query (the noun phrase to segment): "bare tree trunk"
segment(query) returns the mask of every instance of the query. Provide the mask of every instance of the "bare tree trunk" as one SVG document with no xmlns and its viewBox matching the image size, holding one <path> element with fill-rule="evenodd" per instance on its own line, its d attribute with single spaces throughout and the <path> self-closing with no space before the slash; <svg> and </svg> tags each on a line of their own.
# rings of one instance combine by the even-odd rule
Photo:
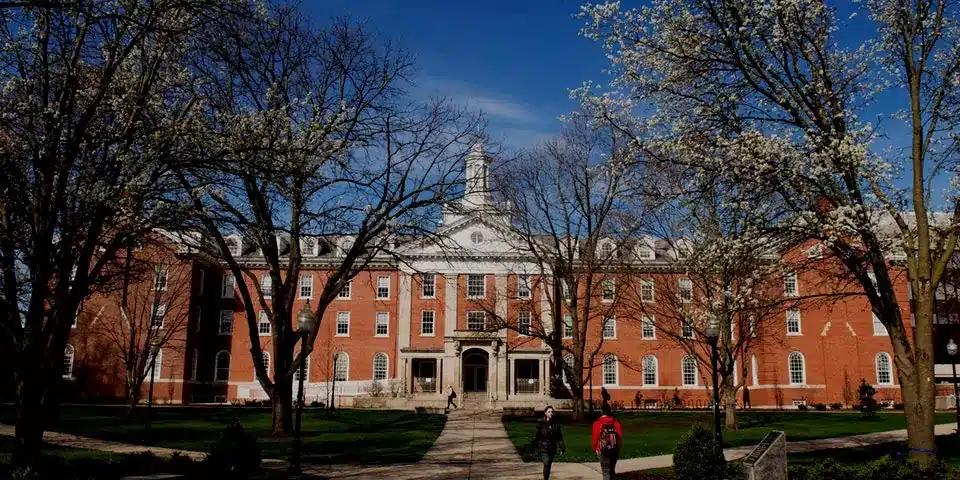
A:
<svg viewBox="0 0 960 480">
<path fill-rule="evenodd" d="M 278 436 L 287 436 L 292 430 L 292 422 L 293 412 L 292 408 L 293 398 L 293 393 L 292 380 L 282 378 L 278 378 L 274 383 L 274 388 L 270 395 L 272 403 L 272 423 L 271 434 Z"/>
<path fill-rule="evenodd" d="M 934 412 L 936 388 L 933 382 L 933 355 L 925 347 L 932 344 L 932 305 L 926 296 L 918 296 L 915 328 L 914 333 L 915 362 L 910 362 L 908 340 L 904 331 L 895 328 L 891 332 L 898 372 L 904 404 L 910 459 L 926 464 L 936 460 L 935 426 Z"/>
<path fill-rule="evenodd" d="M 733 384 L 732 380 L 729 376 L 724 380 L 723 391 L 723 395 L 725 407 L 725 428 L 729 430 L 737 430 L 737 414 L 736 410 L 737 406 L 737 399 L 736 390 Z"/>
<path fill-rule="evenodd" d="M 42 368 L 32 368 L 20 370 L 21 375 L 16 384 L 17 395 L 15 429 L 15 442 L 12 461 L 13 465 L 28 466 L 36 465 L 40 455 L 44 428 L 43 421 L 46 417 L 42 403 L 43 375 Z"/>
</svg>

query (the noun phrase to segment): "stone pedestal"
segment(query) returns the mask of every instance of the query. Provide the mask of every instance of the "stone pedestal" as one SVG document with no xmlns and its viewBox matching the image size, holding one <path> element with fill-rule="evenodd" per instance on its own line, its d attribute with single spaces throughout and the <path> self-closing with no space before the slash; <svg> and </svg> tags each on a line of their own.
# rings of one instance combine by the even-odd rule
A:
<svg viewBox="0 0 960 480">
<path fill-rule="evenodd" d="M 785 433 L 781 431 L 773 431 L 768 433 L 752 452 L 743 460 L 745 474 L 747 480 L 787 480 L 787 462 L 786 439 Z"/>
</svg>

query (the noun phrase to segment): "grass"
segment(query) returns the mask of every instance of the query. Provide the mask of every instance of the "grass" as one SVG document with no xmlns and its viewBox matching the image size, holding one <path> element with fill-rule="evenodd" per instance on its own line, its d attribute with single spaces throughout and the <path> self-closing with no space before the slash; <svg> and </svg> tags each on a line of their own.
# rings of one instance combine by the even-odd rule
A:
<svg viewBox="0 0 960 480">
<path fill-rule="evenodd" d="M 784 430 L 789 441 L 799 441 L 861 434 L 905 428 L 904 415 L 896 413 L 881 413 L 872 419 L 866 419 L 859 413 L 781 412 L 756 412 L 738 412 L 740 430 L 724 432 L 724 447 L 749 445 L 758 443 L 766 433 L 772 430 Z M 711 424 L 712 416 L 707 412 L 624 412 L 616 415 L 623 427 L 624 437 L 621 458 L 631 458 L 672 453 L 681 436 L 695 423 Z M 597 458 L 590 447 L 591 423 L 580 423 L 562 415 L 558 415 L 567 448 L 566 455 L 556 460 L 566 462 L 595 462 Z M 530 447 L 537 419 L 533 417 L 503 417 L 504 425 L 509 437 L 525 461 L 537 461 Z M 954 418 L 952 412 L 937 415 L 937 423 L 948 423 Z"/>
<path fill-rule="evenodd" d="M 208 452 L 222 430 L 233 418 L 237 418 L 246 430 L 256 436 L 265 458 L 289 459 L 291 437 L 274 437 L 270 435 L 271 414 L 268 409 L 243 407 L 202 408 L 154 407 L 151 431 L 144 431 L 141 409 L 136 417 L 127 417 L 125 408 L 115 407 L 69 406 L 61 408 L 59 418 L 48 426 L 48 430 L 69 433 L 134 444 L 156 446 L 193 451 Z M 360 410 L 341 410 L 329 419 L 323 411 L 307 409 L 303 411 L 302 432 L 302 449 L 304 462 L 329 464 L 334 463 L 379 464 L 414 462 L 420 460 L 439 435 L 446 421 L 443 415 L 421 415 L 405 411 Z M 0 410 L 0 423 L 13 423 L 12 410 Z"/>
</svg>

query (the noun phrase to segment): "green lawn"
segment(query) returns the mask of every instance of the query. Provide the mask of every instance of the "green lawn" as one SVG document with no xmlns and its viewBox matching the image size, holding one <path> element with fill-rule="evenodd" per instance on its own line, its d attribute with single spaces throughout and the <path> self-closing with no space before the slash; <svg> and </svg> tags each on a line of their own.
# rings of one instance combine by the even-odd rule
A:
<svg viewBox="0 0 960 480">
<path fill-rule="evenodd" d="M 130 443 L 206 452 L 232 418 L 238 418 L 244 428 L 256 436 L 265 458 L 289 459 L 291 438 L 279 438 L 269 435 L 271 415 L 268 409 L 239 407 L 208 408 L 154 407 L 153 427 L 149 432 L 145 432 L 140 416 L 133 418 L 127 417 L 125 408 L 72 406 L 61 408 L 60 418 L 47 427 L 52 430 Z M 439 435 L 446 421 L 445 415 L 420 415 L 408 411 L 340 410 L 329 419 L 323 411 L 306 409 L 303 413 L 302 432 L 304 461 L 314 463 L 354 463 L 377 464 L 416 462 L 423 456 Z M 11 423 L 13 412 L 7 409 L 0 411 L 0 423 Z"/>
<path fill-rule="evenodd" d="M 906 428 L 904 417 L 901 413 L 881 413 L 874 419 L 864 419 L 860 413 L 783 412 L 738 412 L 740 430 L 724 432 L 725 447 L 749 445 L 759 442 L 765 434 L 772 430 L 785 430 L 789 442 L 843 436 Z M 711 424 L 712 416 L 707 412 L 623 412 L 616 416 L 623 426 L 624 434 L 622 458 L 631 458 L 672 453 L 676 444 L 689 427 L 696 423 Z M 596 458 L 590 446 L 591 423 L 575 423 L 568 417 L 559 415 L 567 448 L 566 456 L 558 457 L 556 461 L 573 462 L 593 462 Z M 536 417 L 504 417 L 503 421 L 508 435 L 525 461 L 537 461 L 530 448 L 530 442 L 534 434 Z M 956 417 L 951 413 L 937 414 L 937 423 L 948 423 Z"/>
</svg>

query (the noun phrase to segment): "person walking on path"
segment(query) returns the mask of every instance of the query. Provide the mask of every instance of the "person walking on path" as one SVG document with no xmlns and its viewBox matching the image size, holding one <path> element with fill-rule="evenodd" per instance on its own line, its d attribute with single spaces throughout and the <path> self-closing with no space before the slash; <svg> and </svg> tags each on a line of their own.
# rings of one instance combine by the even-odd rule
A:
<svg viewBox="0 0 960 480">
<path fill-rule="evenodd" d="M 544 412 L 544 417 L 538 421 L 537 426 L 536 433 L 532 443 L 534 448 L 539 455 L 543 463 L 543 476 L 544 480 L 549 480 L 552 466 L 553 460 L 559 450 L 560 455 L 565 455 L 565 445 L 559 423 L 554 418 L 554 408 L 548 405 Z"/>
<path fill-rule="evenodd" d="M 452 385 L 448 385 L 448 396 L 447 394 L 448 401 L 444 411 L 449 411 L 451 404 L 454 408 L 458 408 L 456 404 L 454 403 L 454 399 L 458 396 L 452 387 Z"/>
<path fill-rule="evenodd" d="M 602 416 L 594 422 L 592 430 L 592 445 L 600 460 L 602 475 L 603 480 L 616 480 L 615 468 L 622 446 L 623 433 L 620 422 L 613 418 L 611 407 L 605 402 L 601 407 Z"/>
</svg>

